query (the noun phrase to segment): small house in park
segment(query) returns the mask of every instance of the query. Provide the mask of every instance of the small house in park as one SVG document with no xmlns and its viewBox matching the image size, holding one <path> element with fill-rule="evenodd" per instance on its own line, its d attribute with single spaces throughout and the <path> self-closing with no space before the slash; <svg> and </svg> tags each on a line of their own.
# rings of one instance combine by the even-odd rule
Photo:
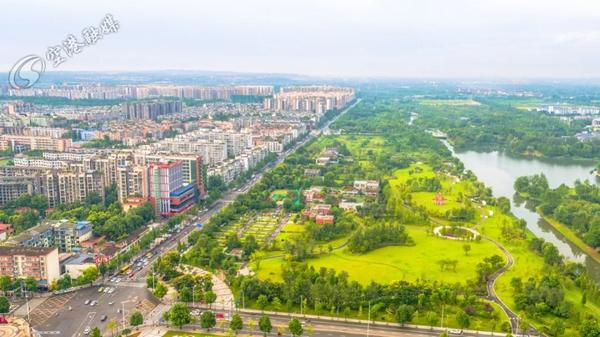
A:
<svg viewBox="0 0 600 337">
<path fill-rule="evenodd" d="M 353 184 L 354 189 L 363 193 L 367 195 L 376 195 L 379 191 L 379 182 L 375 180 L 356 180 Z"/>
<path fill-rule="evenodd" d="M 347 211 L 357 211 L 358 208 L 363 207 L 364 204 L 361 202 L 357 202 L 341 201 L 339 204 L 339 208 L 344 210 Z"/>
<path fill-rule="evenodd" d="M 317 215 L 315 218 L 315 223 L 319 225 L 329 224 L 333 224 L 334 220 L 334 216 L 332 215 Z"/>
<path fill-rule="evenodd" d="M 311 207 L 311 208 L 304 211 L 304 215 L 309 218 L 314 219 L 318 216 L 321 215 L 330 215 L 331 213 L 331 205 L 325 204 L 316 204 Z"/>
<path fill-rule="evenodd" d="M 320 166 L 324 166 L 328 164 L 329 164 L 330 160 L 331 160 L 330 157 L 320 157 L 315 160 L 315 163 Z"/>
<path fill-rule="evenodd" d="M 331 205 L 327 204 L 317 204 L 313 206 L 312 209 L 313 214 L 320 215 L 329 215 L 331 212 Z"/>
<path fill-rule="evenodd" d="M 325 198 L 322 193 L 322 188 L 320 187 L 311 187 L 311 188 L 304 191 L 302 193 L 306 201 L 307 202 L 311 202 L 316 201 L 323 202 Z"/>
<path fill-rule="evenodd" d="M 440 206 L 444 205 L 446 201 L 443 195 L 441 195 L 443 194 L 438 192 L 433 200 L 434 204 Z"/>
<path fill-rule="evenodd" d="M 314 177 L 320 176 L 321 172 L 321 170 L 319 169 L 306 169 L 305 168 L 304 173 L 305 176 Z"/>
</svg>

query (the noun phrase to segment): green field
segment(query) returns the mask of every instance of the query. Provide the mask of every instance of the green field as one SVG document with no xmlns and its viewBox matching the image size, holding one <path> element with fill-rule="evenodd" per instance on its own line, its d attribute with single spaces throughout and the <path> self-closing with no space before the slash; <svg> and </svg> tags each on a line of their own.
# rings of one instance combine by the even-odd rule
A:
<svg viewBox="0 0 600 337">
<path fill-rule="evenodd" d="M 419 104 L 429 106 L 474 106 L 481 105 L 480 103 L 471 99 L 421 99 L 418 100 Z"/>
<path fill-rule="evenodd" d="M 307 260 L 308 264 L 317 268 L 325 267 L 347 272 L 350 278 L 366 286 L 372 281 L 386 284 L 401 280 L 414 281 L 418 279 L 451 283 L 457 282 L 462 283 L 476 276 L 475 266 L 486 257 L 496 254 L 501 255 L 500 251 L 492 244 L 486 241 L 470 243 L 472 249 L 467 257 L 462 248 L 464 242 L 443 239 L 427 234 L 428 227 L 422 226 L 407 226 L 409 234 L 415 241 L 416 246 L 393 246 L 381 248 L 362 255 L 356 255 L 349 252 L 345 248 L 321 255 L 317 258 Z M 281 281 L 281 266 L 284 262 L 282 258 L 262 260 L 258 274 L 259 278 Z M 455 271 L 441 271 L 438 261 L 442 259 L 451 259 L 460 260 Z"/>
</svg>

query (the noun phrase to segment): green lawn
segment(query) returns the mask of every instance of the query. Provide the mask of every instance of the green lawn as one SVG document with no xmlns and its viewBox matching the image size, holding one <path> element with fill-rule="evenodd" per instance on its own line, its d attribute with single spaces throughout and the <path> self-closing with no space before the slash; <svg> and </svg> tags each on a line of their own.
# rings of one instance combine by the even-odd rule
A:
<svg viewBox="0 0 600 337">
<path fill-rule="evenodd" d="M 393 246 L 381 248 L 362 255 L 356 255 L 348 252 L 346 248 L 306 261 L 316 268 L 325 267 L 347 272 L 350 278 L 366 285 L 373 281 L 385 284 L 400 280 L 414 281 L 418 279 L 434 280 L 451 283 L 458 282 L 462 283 L 476 276 L 475 266 L 486 257 L 501 253 L 493 244 L 483 241 L 478 243 L 474 242 L 470 243 L 472 249 L 468 256 L 464 255 L 463 246 L 464 242 L 448 240 L 426 234 L 426 227 L 416 226 L 407 226 L 409 234 L 415 241 L 416 246 Z M 281 258 L 262 261 L 258 274 L 260 278 L 281 281 L 281 266 L 283 262 Z M 459 261 L 455 271 L 442 271 L 437 261 L 442 259 L 454 259 Z"/>
<path fill-rule="evenodd" d="M 218 335 L 202 333 L 195 333 L 183 331 L 169 331 L 162 336 L 164 337 L 211 337 L 218 336 Z"/>
</svg>

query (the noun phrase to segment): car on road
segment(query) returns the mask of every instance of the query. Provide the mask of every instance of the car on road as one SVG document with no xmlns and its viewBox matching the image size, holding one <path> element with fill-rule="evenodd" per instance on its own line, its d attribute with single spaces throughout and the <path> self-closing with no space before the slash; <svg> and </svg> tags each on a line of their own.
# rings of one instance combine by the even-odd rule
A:
<svg viewBox="0 0 600 337">
<path fill-rule="evenodd" d="M 91 306 L 95 306 L 98 302 L 96 300 L 92 300 L 94 301 L 91 301 L 89 305 Z"/>
<path fill-rule="evenodd" d="M 86 305 L 90 304 L 91 300 L 87 299 L 86 299 L 84 303 Z"/>
<path fill-rule="evenodd" d="M 89 334 L 91 330 L 89 326 L 88 326 L 84 329 L 83 333 L 86 335 L 87 335 Z"/>
<path fill-rule="evenodd" d="M 107 315 L 102 315 L 100 319 L 101 322 L 102 320 L 102 322 L 106 320 L 107 319 Z"/>
<path fill-rule="evenodd" d="M 463 331 L 458 329 L 449 329 L 448 332 L 449 334 L 456 335 L 462 335 L 463 333 Z"/>
<path fill-rule="evenodd" d="M 108 305 L 112 305 L 115 303 L 113 302 L 108 302 Z"/>
</svg>

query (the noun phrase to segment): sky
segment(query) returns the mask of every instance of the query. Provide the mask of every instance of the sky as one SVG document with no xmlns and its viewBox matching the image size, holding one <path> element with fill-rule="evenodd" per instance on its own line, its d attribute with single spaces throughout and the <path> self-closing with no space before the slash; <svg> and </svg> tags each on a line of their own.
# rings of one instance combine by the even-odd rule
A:
<svg viewBox="0 0 600 337">
<path fill-rule="evenodd" d="M 317 76 L 415 78 L 495 78 L 506 79 L 547 78 L 593 79 L 600 78 L 600 0 L 556 0 L 422 0 L 414 1 L 392 0 L 212 0 L 131 1 L 1 0 L 0 9 L 4 14 L 0 22 L 0 72 L 7 72 L 22 57 L 32 54 L 44 57 L 48 47 L 61 44 L 71 33 L 80 39 L 82 29 L 97 25 L 108 12 L 121 24 L 118 32 L 107 36 L 55 68 L 49 63 L 47 70 L 76 71 L 110 71 L 177 70 L 225 71 L 268 73 L 291 73 Z"/>
</svg>

